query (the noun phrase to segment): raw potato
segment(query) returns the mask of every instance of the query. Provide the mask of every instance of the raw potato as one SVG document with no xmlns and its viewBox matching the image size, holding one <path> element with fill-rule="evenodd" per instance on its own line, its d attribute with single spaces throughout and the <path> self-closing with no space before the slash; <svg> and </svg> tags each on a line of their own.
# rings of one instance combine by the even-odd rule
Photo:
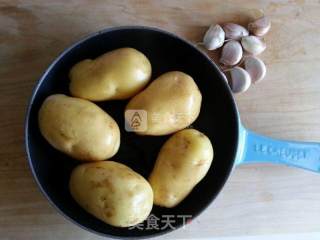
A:
<svg viewBox="0 0 320 240">
<path fill-rule="evenodd" d="M 170 208 L 174 207 L 181 202 L 204 177 L 209 169 L 213 159 L 213 148 L 209 139 L 209 138 L 202 133 L 194 129 L 188 129 L 178 132 L 168 139 L 162 147 L 158 156 L 153 170 L 149 178 L 154 194 L 154 204 L 165 207 Z"/>
<path fill-rule="evenodd" d="M 144 54 L 132 48 L 121 48 L 106 53 L 93 60 L 91 59 L 86 59 L 73 66 L 69 74 L 70 80 L 71 78 L 70 89 L 71 95 L 82 98 L 94 101 L 98 101 L 120 99 L 127 99 L 137 94 L 148 82 L 151 76 L 151 64 Z"/>
<path fill-rule="evenodd" d="M 156 79 L 143 91 L 131 99 L 126 108 L 126 110 L 145 110 L 147 114 L 147 129 L 144 131 L 135 131 L 139 134 L 144 135 L 166 135 L 185 128 L 194 122 L 198 116 L 200 111 L 202 96 L 197 86 L 192 77 L 182 72 L 176 71 L 168 72 L 160 76 Z M 126 119 L 126 121 L 130 123 L 130 119 Z"/>
<path fill-rule="evenodd" d="M 77 98 L 69 97 L 62 94 L 56 94 L 48 97 L 43 103 L 39 111 L 38 120 L 41 133 L 50 144 L 55 148 L 79 160 L 92 161 L 105 160 L 115 155 L 119 148 L 120 142 L 120 133 L 118 125 L 111 116 L 110 116 L 95 104 L 86 100 Z"/>
<path fill-rule="evenodd" d="M 105 161 L 101 162 L 89 163 L 77 166 L 72 172 L 69 184 L 70 192 L 73 197 L 85 210 L 101 220 L 111 225 L 119 227 L 126 227 L 135 225 L 145 220 L 151 211 L 153 203 L 153 194 L 152 189 L 148 182 L 140 175 L 125 165 L 111 161 Z"/>
</svg>

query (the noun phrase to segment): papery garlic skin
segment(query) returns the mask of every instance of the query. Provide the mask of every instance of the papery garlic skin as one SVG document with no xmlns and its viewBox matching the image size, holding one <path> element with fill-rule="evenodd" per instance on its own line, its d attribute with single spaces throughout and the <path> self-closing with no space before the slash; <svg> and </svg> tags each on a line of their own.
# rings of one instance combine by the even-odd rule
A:
<svg viewBox="0 0 320 240">
<path fill-rule="evenodd" d="M 241 41 L 242 47 L 249 53 L 255 55 L 261 54 L 266 48 L 266 43 L 258 37 L 254 36 L 250 35 L 252 36 L 247 36 L 242 38 Z"/>
<path fill-rule="evenodd" d="M 237 65 L 235 64 L 239 63 L 242 58 L 243 54 L 243 51 L 241 45 L 238 41 L 232 40 L 225 44 L 222 50 L 220 61 L 223 65 L 230 66 Z"/>
<path fill-rule="evenodd" d="M 249 35 L 249 31 L 244 27 L 238 24 L 231 23 L 227 23 L 222 26 L 222 27 L 225 33 L 226 40 L 227 39 L 240 40 L 242 37 L 247 36 Z"/>
<path fill-rule="evenodd" d="M 251 23 L 248 24 L 248 29 L 253 35 L 258 36 L 260 37 L 265 35 L 266 34 L 267 34 L 271 27 L 271 23 L 268 17 L 264 16 L 260 18 Z"/>
<path fill-rule="evenodd" d="M 263 61 L 260 59 L 254 56 L 249 56 L 245 58 L 244 63 L 245 69 L 249 74 L 251 78 L 252 83 L 256 83 L 262 80 L 266 75 L 266 67 Z"/>
<path fill-rule="evenodd" d="M 251 84 L 251 78 L 248 72 L 242 68 L 240 67 L 235 67 L 230 70 L 231 81 L 230 79 L 230 86 L 233 93 L 240 93 L 244 92 L 248 90 Z"/>
<path fill-rule="evenodd" d="M 205 34 L 203 39 L 203 43 L 206 49 L 210 50 L 214 50 L 223 46 L 225 39 L 225 33 L 221 26 L 217 24 L 218 25 L 211 25 L 210 27 Z"/>
</svg>

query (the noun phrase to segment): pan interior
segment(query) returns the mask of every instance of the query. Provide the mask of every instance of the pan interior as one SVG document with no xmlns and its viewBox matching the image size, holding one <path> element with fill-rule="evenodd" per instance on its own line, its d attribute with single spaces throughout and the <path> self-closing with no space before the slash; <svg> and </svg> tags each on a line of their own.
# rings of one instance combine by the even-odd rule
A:
<svg viewBox="0 0 320 240">
<path fill-rule="evenodd" d="M 86 229 L 108 236 L 121 237 L 144 237 L 161 234 L 173 230 L 170 226 L 165 228 L 166 218 L 174 219 L 170 223 L 174 229 L 182 225 L 184 218 L 194 217 L 204 210 L 220 191 L 232 169 L 237 148 L 238 134 L 238 119 L 236 107 L 227 85 L 215 65 L 202 53 L 190 44 L 171 34 L 153 28 L 137 27 L 121 27 L 107 30 L 94 35 L 78 43 L 64 52 L 53 64 L 42 78 L 35 90 L 28 113 L 26 125 L 26 143 L 30 164 L 38 183 L 49 200 L 54 205 L 66 216 Z M 68 75 L 69 69 L 78 61 L 88 58 L 94 58 L 104 53 L 122 47 L 132 47 L 144 53 L 149 59 L 152 65 L 152 80 L 163 73 L 174 70 L 182 71 L 192 76 L 196 82 L 202 94 L 203 98 L 200 115 L 192 127 L 206 134 L 210 139 L 214 147 L 215 155 L 213 163 L 207 175 L 184 201 L 176 207 L 171 209 L 153 207 L 152 214 L 158 218 L 159 229 L 146 229 L 147 223 L 144 223 L 144 230 L 112 227 L 95 218 L 83 210 L 72 198 L 68 190 L 68 183 L 71 170 L 80 163 L 53 149 L 41 135 L 37 125 L 37 114 L 42 102 L 48 95 L 58 93 L 69 94 L 68 89 L 69 82 Z M 125 131 L 123 112 L 128 101 L 111 101 L 97 103 L 117 121 L 121 131 L 121 145 L 119 151 L 113 159 L 123 163 L 147 178 L 151 171 L 160 148 L 169 136 L 157 137 L 140 136 Z"/>
</svg>

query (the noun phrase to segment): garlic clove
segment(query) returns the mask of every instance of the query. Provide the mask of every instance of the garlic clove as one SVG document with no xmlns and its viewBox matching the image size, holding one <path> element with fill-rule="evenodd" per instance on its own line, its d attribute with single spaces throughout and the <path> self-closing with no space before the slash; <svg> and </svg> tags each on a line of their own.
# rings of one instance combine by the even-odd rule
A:
<svg viewBox="0 0 320 240">
<path fill-rule="evenodd" d="M 260 81 L 265 77 L 266 73 L 266 67 L 263 61 L 260 59 L 254 56 L 248 56 L 247 58 L 246 56 L 244 63 L 245 69 L 249 74 L 251 78 L 252 83 L 256 83 Z"/>
<path fill-rule="evenodd" d="M 225 33 L 221 26 L 217 24 L 218 25 L 211 25 L 210 27 L 205 34 L 203 39 L 203 43 L 205 47 L 209 50 L 214 50 L 223 46 L 225 39 Z"/>
<path fill-rule="evenodd" d="M 245 92 L 250 87 L 251 83 L 251 78 L 248 72 L 242 68 L 240 67 L 235 67 L 230 70 L 231 81 L 230 79 L 230 87 L 233 92 L 234 93 L 238 93 Z"/>
<path fill-rule="evenodd" d="M 242 37 L 250 35 L 247 29 L 240 25 L 232 23 L 227 23 L 223 25 L 223 29 L 225 32 L 225 36 L 227 39 L 240 40 Z"/>
<path fill-rule="evenodd" d="M 271 23 L 268 17 L 264 16 L 260 18 L 251 23 L 248 24 L 248 28 L 250 32 L 256 36 L 263 36 L 269 31 L 271 27 Z"/>
<path fill-rule="evenodd" d="M 225 44 L 222 50 L 220 61 L 223 65 L 230 66 L 232 66 L 240 62 L 241 58 L 242 58 L 243 52 L 241 45 L 238 41 L 232 40 Z"/>
<path fill-rule="evenodd" d="M 263 52 L 266 48 L 266 43 L 258 37 L 254 36 L 250 35 L 252 36 L 247 36 L 242 38 L 241 41 L 241 43 L 244 49 L 245 50 L 249 53 L 255 55 L 257 55 Z"/>
</svg>

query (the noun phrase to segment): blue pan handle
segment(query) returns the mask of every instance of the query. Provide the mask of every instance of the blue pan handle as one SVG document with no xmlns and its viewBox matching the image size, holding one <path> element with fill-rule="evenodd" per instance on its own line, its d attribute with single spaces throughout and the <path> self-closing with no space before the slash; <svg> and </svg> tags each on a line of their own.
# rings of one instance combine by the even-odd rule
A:
<svg viewBox="0 0 320 240">
<path fill-rule="evenodd" d="M 272 139 L 268 137 L 262 136 L 244 128 L 242 125 L 240 128 L 240 142 L 239 149 L 236 161 L 236 165 L 242 164 L 253 163 L 274 163 L 297 167 L 316 172 L 320 173 L 320 143 L 299 142 L 278 140 Z"/>
</svg>

